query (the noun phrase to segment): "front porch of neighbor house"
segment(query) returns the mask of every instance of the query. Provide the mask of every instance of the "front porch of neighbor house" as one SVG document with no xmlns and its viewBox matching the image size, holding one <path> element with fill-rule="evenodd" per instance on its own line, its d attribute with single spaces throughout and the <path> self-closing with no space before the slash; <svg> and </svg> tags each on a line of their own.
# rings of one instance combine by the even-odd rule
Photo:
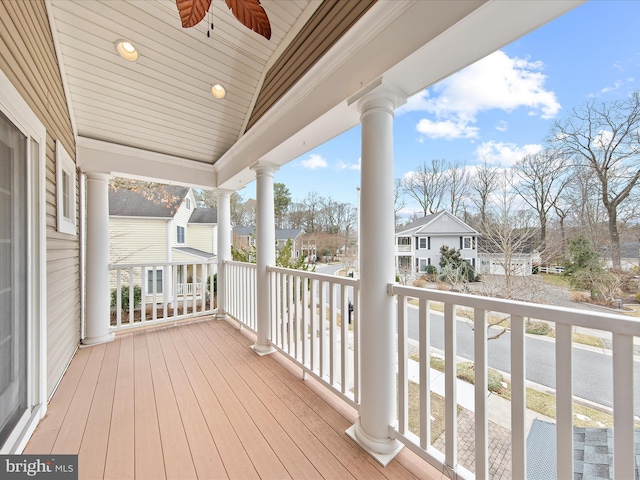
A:
<svg viewBox="0 0 640 480">
<path fill-rule="evenodd" d="M 205 316 L 179 325 L 118 334 L 113 342 L 78 350 L 50 404 L 47 416 L 37 428 L 23 453 L 79 453 L 79 478 L 150 478 L 268 478 L 439 479 L 443 476 L 433 467 L 405 448 L 385 469 L 343 433 L 356 420 L 356 410 L 310 378 L 303 381 L 302 371 L 280 354 L 258 357 L 248 348 L 255 340 L 247 330 L 238 331 L 237 325 Z"/>
</svg>

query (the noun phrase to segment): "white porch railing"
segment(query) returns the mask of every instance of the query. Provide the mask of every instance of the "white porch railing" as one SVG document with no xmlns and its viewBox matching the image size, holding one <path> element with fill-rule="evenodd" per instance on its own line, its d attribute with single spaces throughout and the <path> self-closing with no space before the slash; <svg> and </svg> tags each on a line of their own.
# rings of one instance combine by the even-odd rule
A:
<svg viewBox="0 0 640 480">
<path fill-rule="evenodd" d="M 330 388 L 355 407 L 359 402 L 358 352 L 359 347 L 358 322 L 359 281 L 354 279 L 274 267 L 269 267 L 271 326 L 270 339 L 273 346 L 303 368 L 304 372 L 310 374 Z"/>
<path fill-rule="evenodd" d="M 464 306 L 473 310 L 474 329 L 475 397 L 475 478 L 489 478 L 489 455 L 487 401 L 488 380 L 487 337 L 487 320 L 489 312 L 500 312 L 511 317 L 511 398 L 512 478 L 526 478 L 526 451 L 525 326 L 526 318 L 548 321 L 556 324 L 555 354 L 556 386 L 557 449 L 558 478 L 573 478 L 574 460 L 573 446 L 572 327 L 577 326 L 611 332 L 613 340 L 613 433 L 614 445 L 613 464 L 616 479 L 635 478 L 633 387 L 633 336 L 640 336 L 640 321 L 628 317 L 460 294 L 394 285 L 390 289 L 398 298 L 398 376 L 399 394 L 397 438 L 409 448 L 435 466 L 452 470 L 461 478 L 474 478 L 474 474 L 458 465 L 456 374 L 456 306 Z M 430 415 L 430 301 L 441 302 L 444 306 L 445 407 L 445 452 L 440 452 L 430 445 Z M 419 345 L 420 437 L 408 430 L 408 358 L 407 301 L 409 297 L 419 299 Z"/>
<path fill-rule="evenodd" d="M 225 262 L 225 304 L 226 313 L 233 317 L 243 326 L 256 334 L 257 328 L 257 315 L 256 310 L 257 306 L 256 293 L 256 264 L 230 261 L 232 262 Z"/>
<path fill-rule="evenodd" d="M 413 251 L 413 249 L 412 245 L 396 245 L 397 251 L 397 252 L 401 252 L 405 253 L 409 252 L 409 253 Z"/>
<path fill-rule="evenodd" d="M 215 312 L 213 288 L 217 266 L 216 262 L 170 262 L 168 263 L 114 264 L 109 265 L 111 276 L 111 330 L 116 331 L 190 318 Z"/>
</svg>

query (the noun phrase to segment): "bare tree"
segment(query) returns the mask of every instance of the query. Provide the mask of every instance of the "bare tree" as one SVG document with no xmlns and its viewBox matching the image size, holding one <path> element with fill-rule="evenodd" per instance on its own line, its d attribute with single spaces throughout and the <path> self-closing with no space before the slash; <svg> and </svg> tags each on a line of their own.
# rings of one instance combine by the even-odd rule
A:
<svg viewBox="0 0 640 480">
<path fill-rule="evenodd" d="M 402 195 L 403 191 L 402 184 L 402 179 L 395 179 L 394 184 L 394 213 L 395 225 L 397 229 L 399 222 L 399 212 L 406 206 L 406 202 Z"/>
<path fill-rule="evenodd" d="M 556 123 L 552 131 L 553 141 L 567 154 L 573 157 L 575 161 L 593 169 L 601 186 L 601 198 L 608 215 L 608 227 L 612 250 L 613 267 L 617 269 L 621 268 L 620 251 L 620 240 L 618 228 L 618 215 L 620 206 L 631 193 L 640 179 L 640 92 L 636 91 L 624 100 L 607 103 L 597 103 L 592 99 L 578 109 L 574 109 L 567 119 Z"/>
<path fill-rule="evenodd" d="M 558 151 L 548 149 L 536 154 L 527 155 L 520 161 L 515 164 L 514 169 L 516 177 L 513 187 L 527 204 L 534 209 L 538 216 L 540 231 L 540 251 L 545 253 L 547 240 L 547 225 L 549 213 L 556 204 L 568 182 L 569 178 L 567 174 L 566 161 Z M 546 257 L 542 261 L 546 263 Z"/>
<path fill-rule="evenodd" d="M 448 190 L 450 211 L 454 216 L 458 216 L 461 212 L 463 206 L 463 202 L 469 191 L 471 179 L 471 176 L 464 163 L 458 162 L 453 162 L 446 171 L 447 180 L 445 184 Z"/>
<path fill-rule="evenodd" d="M 309 192 L 303 203 L 306 211 L 304 217 L 304 223 L 303 228 L 309 233 L 319 231 L 321 222 L 320 213 L 323 207 L 323 198 L 316 192 Z"/>
<path fill-rule="evenodd" d="M 430 164 L 425 161 L 418 169 L 409 176 L 402 179 L 402 186 L 405 192 L 411 197 L 416 200 L 422 209 L 425 216 L 439 211 L 444 200 L 447 189 L 446 161 L 441 160 L 432 160 Z"/>
<path fill-rule="evenodd" d="M 535 225 L 533 211 L 523 208 L 525 205 L 518 201 L 520 195 L 512 188 L 513 182 L 513 172 L 505 170 L 496 180 L 498 187 L 490 197 L 491 202 L 488 206 L 485 220 L 481 226 L 482 250 L 493 256 L 492 261 L 501 266 L 504 272 L 504 296 L 509 298 L 511 294 L 513 276 L 519 275 L 517 257 L 521 254 L 531 253 L 534 240 L 539 233 L 539 229 Z"/>
<path fill-rule="evenodd" d="M 471 199 L 478 209 L 480 214 L 480 224 L 485 224 L 488 205 L 490 196 L 496 188 L 498 181 L 498 175 L 499 171 L 497 167 L 490 166 L 485 159 L 477 168 L 475 174 L 470 183 L 470 189 L 474 194 Z"/>
<path fill-rule="evenodd" d="M 244 201 L 241 195 L 237 192 L 233 192 L 230 197 L 230 219 L 232 227 L 254 225 L 255 223 L 255 200 L 250 199 L 246 201 Z"/>
</svg>

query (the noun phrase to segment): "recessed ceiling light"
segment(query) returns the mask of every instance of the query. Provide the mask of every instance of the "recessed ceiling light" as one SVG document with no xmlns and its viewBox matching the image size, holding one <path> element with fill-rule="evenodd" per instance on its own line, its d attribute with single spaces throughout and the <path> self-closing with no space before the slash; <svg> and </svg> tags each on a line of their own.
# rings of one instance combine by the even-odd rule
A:
<svg viewBox="0 0 640 480">
<path fill-rule="evenodd" d="M 216 98 L 221 99 L 225 97 L 226 93 L 224 87 L 219 84 L 216 84 L 212 86 L 211 91 L 212 95 Z"/>
<path fill-rule="evenodd" d="M 138 51 L 134 44 L 127 40 L 122 39 L 115 42 L 115 47 L 118 54 L 123 58 L 128 61 L 133 62 L 137 61 L 139 57 Z"/>
</svg>

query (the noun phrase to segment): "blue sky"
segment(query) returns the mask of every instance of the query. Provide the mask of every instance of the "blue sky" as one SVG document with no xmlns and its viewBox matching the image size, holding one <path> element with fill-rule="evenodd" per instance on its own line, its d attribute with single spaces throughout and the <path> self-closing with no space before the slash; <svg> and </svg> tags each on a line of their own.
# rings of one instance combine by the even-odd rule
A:
<svg viewBox="0 0 640 480">
<path fill-rule="evenodd" d="M 399 178 L 414 170 L 425 161 L 442 158 L 452 162 L 457 161 L 473 166 L 485 158 L 489 163 L 510 166 L 525 154 L 541 151 L 553 122 L 593 97 L 600 102 L 624 98 L 632 91 L 640 88 L 640 1 L 599 0 L 589 2 L 498 51 L 464 70 L 415 96 L 397 110 L 394 125 L 394 175 Z M 357 203 L 356 189 L 360 181 L 360 130 L 359 125 L 281 168 L 274 179 L 288 186 L 294 201 L 302 201 L 311 190 L 340 202 Z M 255 198 L 255 182 L 239 192 L 244 198 Z M 418 208 L 407 200 L 406 214 Z"/>
</svg>

